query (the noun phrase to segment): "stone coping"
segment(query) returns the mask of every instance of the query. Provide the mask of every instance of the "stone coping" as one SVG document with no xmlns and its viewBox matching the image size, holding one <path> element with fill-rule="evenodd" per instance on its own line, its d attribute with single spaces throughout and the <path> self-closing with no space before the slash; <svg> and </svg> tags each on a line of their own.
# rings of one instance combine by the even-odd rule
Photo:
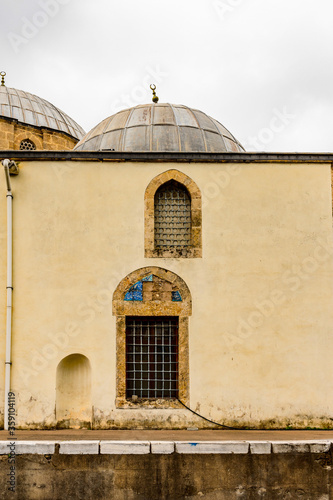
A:
<svg viewBox="0 0 333 500">
<path fill-rule="evenodd" d="M 294 152 L 236 152 L 223 152 L 219 153 L 197 152 L 131 152 L 103 151 L 47 150 L 21 151 L 23 150 L 3 150 L 1 153 L 1 159 L 9 158 L 18 161 L 42 161 L 46 160 L 59 161 L 77 160 L 82 161 L 142 161 L 147 162 L 151 161 L 182 162 L 235 162 L 239 163 L 264 162 L 276 162 L 321 163 L 333 163 L 333 153 L 325 152 L 304 152 L 300 153 Z"/>
<path fill-rule="evenodd" d="M 289 454 L 310 453 L 315 454 L 333 451 L 333 440 L 281 440 L 215 441 L 168 441 L 92 440 L 68 440 L 46 441 L 12 440 L 0 441 L 0 455 L 23 455 L 27 454 L 48 455 L 58 454 L 75 455 L 116 455 L 159 454 L 259 454 Z"/>
</svg>

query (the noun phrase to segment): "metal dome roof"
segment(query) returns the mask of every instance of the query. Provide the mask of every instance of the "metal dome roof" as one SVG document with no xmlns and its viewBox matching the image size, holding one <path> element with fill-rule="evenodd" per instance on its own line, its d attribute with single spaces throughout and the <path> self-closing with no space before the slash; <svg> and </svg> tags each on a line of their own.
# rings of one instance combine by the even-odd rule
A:
<svg viewBox="0 0 333 500">
<path fill-rule="evenodd" d="M 37 96 L 30 93 L 1 85 L 0 88 L 0 118 L 7 118 L 16 120 L 19 122 L 37 127 L 44 127 L 68 134 L 76 139 L 80 140 L 85 135 L 85 131 L 71 118 L 66 114 L 49 102 Z"/>
<path fill-rule="evenodd" d="M 245 152 L 244 148 L 226 128 L 217 121 L 200 111 L 184 106 L 164 103 L 140 105 L 121 111 L 107 118 L 96 126 L 73 148 L 78 151 L 88 150 L 93 151 L 109 150 L 134 152 L 143 151 L 206 152 Z"/>
</svg>

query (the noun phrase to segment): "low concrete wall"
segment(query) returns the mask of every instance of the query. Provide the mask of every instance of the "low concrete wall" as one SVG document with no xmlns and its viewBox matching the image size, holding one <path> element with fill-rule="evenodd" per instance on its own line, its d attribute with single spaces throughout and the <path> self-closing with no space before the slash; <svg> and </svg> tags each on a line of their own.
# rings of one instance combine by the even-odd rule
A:
<svg viewBox="0 0 333 500">
<path fill-rule="evenodd" d="M 16 500 L 62 500 L 67 499 L 98 500 L 167 500 L 203 498 L 209 500 L 255 499 L 278 500 L 285 499 L 328 500 L 333 497 L 332 441 L 302 441 L 222 442 L 92 441 L 42 442 L 17 441 L 15 445 L 15 492 L 8 490 L 10 467 L 8 453 L 8 442 L 1 441 L 0 446 L 0 498 Z"/>
</svg>

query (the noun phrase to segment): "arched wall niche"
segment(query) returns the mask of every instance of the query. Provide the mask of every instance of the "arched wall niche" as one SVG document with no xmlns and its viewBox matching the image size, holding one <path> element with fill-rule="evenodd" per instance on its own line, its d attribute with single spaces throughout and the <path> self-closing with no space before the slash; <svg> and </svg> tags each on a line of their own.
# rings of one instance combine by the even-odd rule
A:
<svg viewBox="0 0 333 500">
<path fill-rule="evenodd" d="M 75 353 L 63 358 L 58 365 L 56 376 L 56 415 L 57 425 L 61 427 L 75 427 L 90 426 L 92 419 L 91 384 L 91 367 L 89 359 L 85 356 L 79 353 Z"/>
</svg>

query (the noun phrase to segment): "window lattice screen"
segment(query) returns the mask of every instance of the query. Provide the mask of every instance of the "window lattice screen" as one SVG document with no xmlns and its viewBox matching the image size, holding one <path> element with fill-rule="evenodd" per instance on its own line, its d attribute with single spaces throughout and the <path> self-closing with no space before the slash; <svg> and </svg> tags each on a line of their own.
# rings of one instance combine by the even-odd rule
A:
<svg viewBox="0 0 333 500">
<path fill-rule="evenodd" d="M 134 395 L 140 398 L 178 398 L 178 317 L 126 317 L 126 397 L 130 398 Z"/>
<path fill-rule="evenodd" d="M 174 181 L 170 181 L 159 188 L 155 195 L 154 207 L 155 241 L 155 248 L 159 249 L 176 248 L 185 248 L 191 246 L 191 202 L 190 197 L 186 189 L 180 184 Z"/>
<path fill-rule="evenodd" d="M 27 139 L 23 140 L 22 140 L 20 144 L 20 150 L 36 150 L 36 145 L 31 140 Z"/>
</svg>

